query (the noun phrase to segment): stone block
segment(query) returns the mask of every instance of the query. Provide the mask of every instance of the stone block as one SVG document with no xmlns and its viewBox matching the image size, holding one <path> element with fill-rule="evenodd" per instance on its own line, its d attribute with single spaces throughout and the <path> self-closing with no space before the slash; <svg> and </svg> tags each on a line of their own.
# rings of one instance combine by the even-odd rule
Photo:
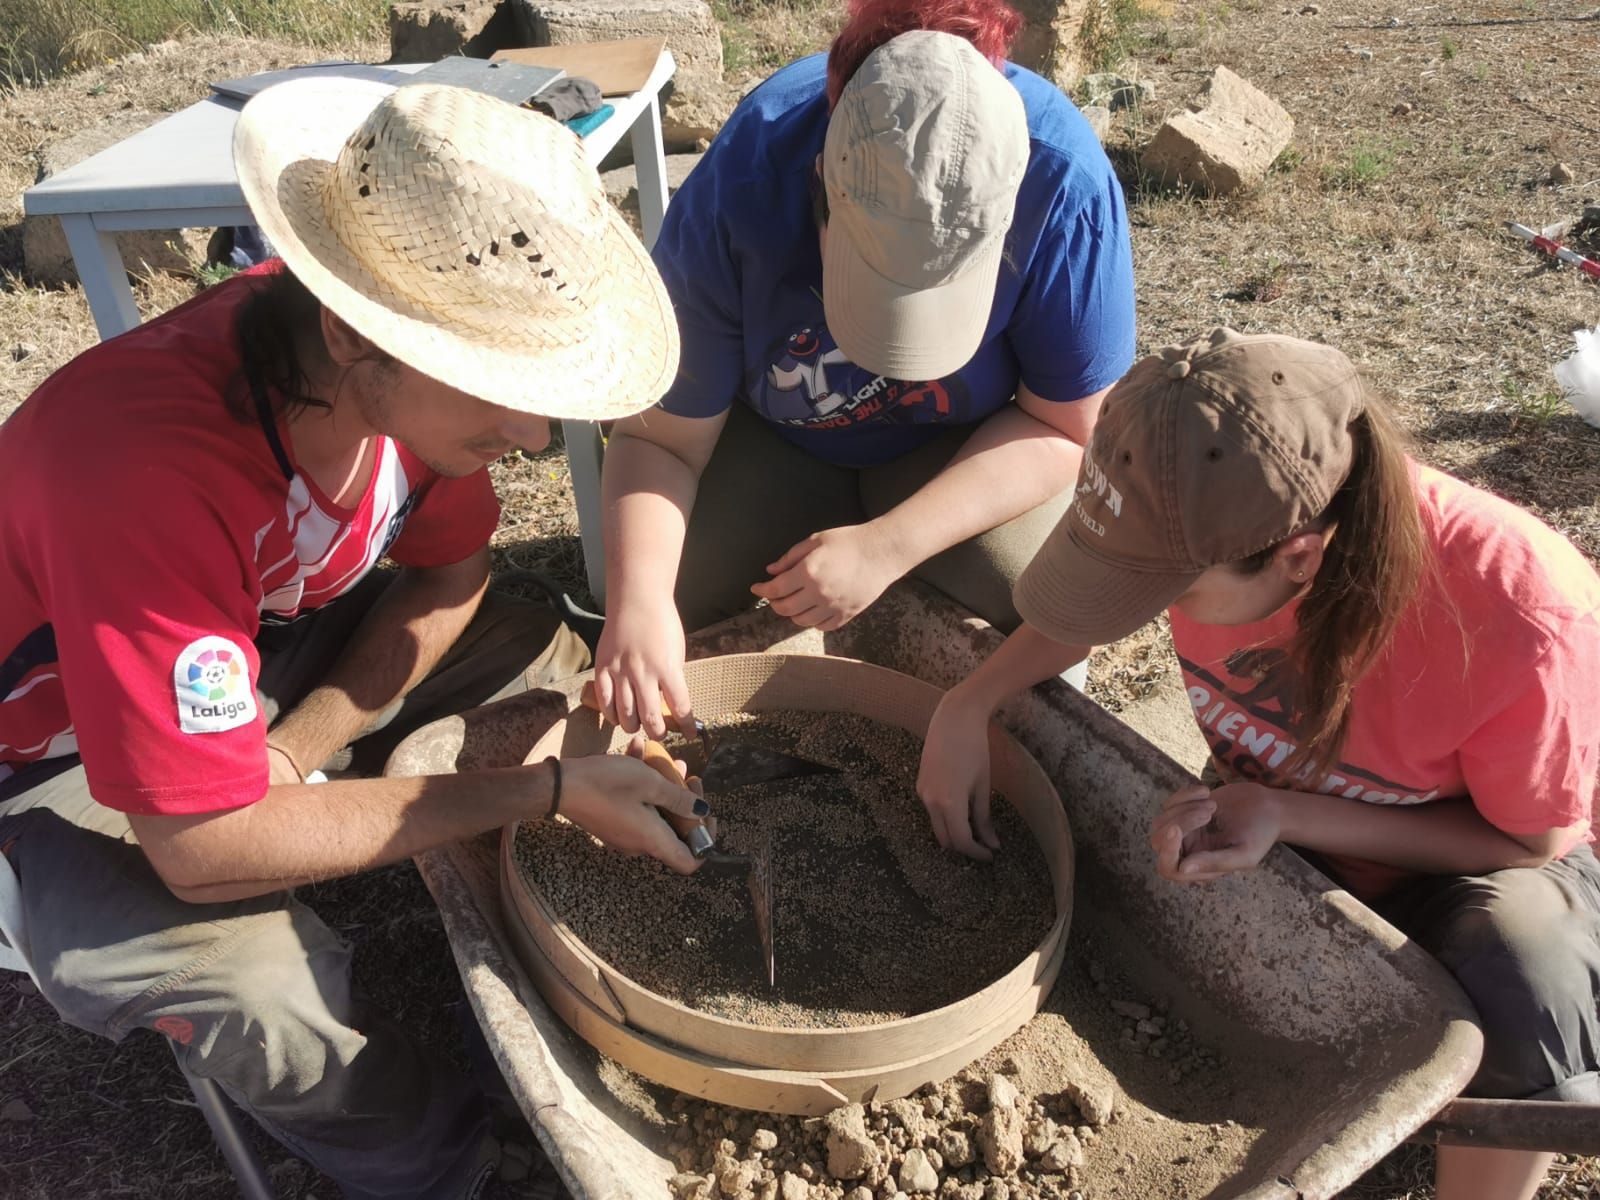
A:
<svg viewBox="0 0 1600 1200">
<path fill-rule="evenodd" d="M 1142 155 L 1144 170 L 1169 184 L 1193 187 L 1223 196 L 1259 184 L 1293 136 L 1294 119 L 1273 99 L 1225 67 L 1217 67 L 1203 96 L 1186 111 L 1167 119 Z"/>
<path fill-rule="evenodd" d="M 1065 89 L 1070 89 L 1076 82 L 1082 70 L 1082 40 L 1087 18 L 1104 4 L 1104 0 L 1017 0 L 1015 6 L 1023 15 L 1024 23 L 1011 52 L 1012 60 L 1035 71 Z"/>
<path fill-rule="evenodd" d="M 190 275 L 196 266 L 206 261 L 206 246 L 211 230 L 135 230 L 115 235 L 126 267 L 135 275 L 158 271 Z M 59 174 L 161 119 L 164 114 L 130 109 L 44 147 L 35 182 L 40 182 Z M 32 284 L 47 286 L 71 285 L 79 280 L 60 220 L 52 215 L 26 216 L 23 229 L 24 275 Z"/>
<path fill-rule="evenodd" d="M 662 98 L 663 141 L 669 151 L 696 149 L 715 136 L 733 109 L 733 96 L 722 80 L 723 61 L 720 31 L 706 0 L 505 0 L 512 10 L 525 45 L 543 46 L 644 37 L 663 37 L 676 63 L 676 74 Z M 631 155 L 623 145 L 612 162 L 631 161 Z"/>
<path fill-rule="evenodd" d="M 414 0 L 398 0 L 389 8 L 390 62 L 433 62 L 452 55 L 487 58 L 497 50 L 526 44 L 509 0 Z"/>
<path fill-rule="evenodd" d="M 519 29 L 531 45 L 544 46 L 645 37 L 663 37 L 675 59 L 679 79 L 721 81 L 723 66 L 720 32 L 706 0 L 506 0 L 514 12 Z"/>
</svg>

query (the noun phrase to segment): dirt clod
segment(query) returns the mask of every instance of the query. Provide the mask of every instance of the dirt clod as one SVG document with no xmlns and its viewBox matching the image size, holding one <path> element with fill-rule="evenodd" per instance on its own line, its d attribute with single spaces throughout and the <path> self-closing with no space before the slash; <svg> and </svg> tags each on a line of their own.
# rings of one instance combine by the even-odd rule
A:
<svg viewBox="0 0 1600 1200">
<path fill-rule="evenodd" d="M 1024 1161 L 1024 1115 L 1013 1105 L 995 1105 L 981 1119 L 978 1130 L 978 1140 L 985 1165 L 991 1174 L 1004 1176 L 1019 1171 Z"/>
<path fill-rule="evenodd" d="M 901 1165 L 897 1178 L 900 1188 L 909 1193 L 933 1193 L 938 1190 L 940 1182 L 937 1171 L 928 1158 L 926 1152 L 920 1149 L 913 1149 L 908 1151 Z"/>
<path fill-rule="evenodd" d="M 878 1148 L 867 1135 L 863 1105 L 853 1104 L 835 1110 L 822 1119 L 827 1132 L 826 1141 L 828 1172 L 837 1179 L 850 1180 L 859 1178 L 866 1174 L 880 1159 Z"/>
</svg>

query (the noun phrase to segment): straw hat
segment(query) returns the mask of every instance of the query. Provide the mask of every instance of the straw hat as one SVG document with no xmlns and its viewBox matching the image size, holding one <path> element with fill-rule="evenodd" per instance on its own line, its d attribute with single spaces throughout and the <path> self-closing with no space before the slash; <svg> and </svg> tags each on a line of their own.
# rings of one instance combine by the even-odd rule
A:
<svg viewBox="0 0 1600 1200">
<path fill-rule="evenodd" d="M 335 314 L 392 356 L 453 388 L 506 407 L 553 417 L 604 420 L 635 413 L 654 403 L 673 381 L 679 354 L 677 327 L 668 297 L 647 253 L 608 202 L 575 134 L 545 116 L 466 89 L 417 84 L 398 88 L 356 79 L 304 79 L 269 87 L 246 105 L 236 128 L 233 151 L 238 177 L 252 213 L 291 271 Z"/>
</svg>

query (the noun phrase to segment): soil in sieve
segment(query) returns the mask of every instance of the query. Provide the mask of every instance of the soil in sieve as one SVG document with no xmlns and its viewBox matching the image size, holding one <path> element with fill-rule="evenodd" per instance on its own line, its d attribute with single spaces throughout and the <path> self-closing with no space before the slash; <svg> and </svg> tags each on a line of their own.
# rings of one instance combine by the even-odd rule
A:
<svg viewBox="0 0 1600 1200">
<path fill-rule="evenodd" d="M 707 1013 L 762 1025 L 844 1027 L 897 1019 L 955 1002 L 1007 973 L 1044 939 L 1055 919 L 1051 879 L 1043 854 L 1021 816 L 997 794 L 992 802 L 1001 851 L 987 864 L 940 850 L 914 788 L 922 742 L 903 730 L 853 715 L 775 711 L 713 723 L 712 737 L 756 744 L 837 768 L 836 772 L 709 793 L 723 848 L 738 853 L 758 852 L 770 838 L 776 985 L 766 983 L 745 873 L 704 870 L 686 879 L 648 858 L 623 859 L 565 820 L 523 825 L 516 848 L 522 870 L 581 941 L 620 972 L 662 995 Z"/>
</svg>

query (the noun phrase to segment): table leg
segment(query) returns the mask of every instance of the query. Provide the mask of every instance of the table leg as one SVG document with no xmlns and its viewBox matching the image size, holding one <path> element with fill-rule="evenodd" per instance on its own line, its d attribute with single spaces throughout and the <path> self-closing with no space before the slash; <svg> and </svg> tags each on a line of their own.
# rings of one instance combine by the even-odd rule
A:
<svg viewBox="0 0 1600 1200">
<path fill-rule="evenodd" d="M 597 424 L 566 419 L 562 424 L 578 516 L 588 584 L 597 604 L 604 611 L 605 579 L 601 493 L 601 471 L 604 443 Z M 630 130 L 635 165 L 644 245 L 650 249 L 660 232 L 668 197 L 658 94 L 641 111 Z"/>
<path fill-rule="evenodd" d="M 660 231 L 668 199 L 665 159 L 658 93 L 641 111 L 630 129 L 635 167 L 644 245 L 648 249 L 652 247 Z"/>
<path fill-rule="evenodd" d="M 604 611 L 605 587 L 605 570 L 601 492 L 601 472 L 603 453 L 603 440 L 599 424 L 568 419 L 562 421 L 563 436 L 577 511 L 587 579 L 598 609 Z"/>
<path fill-rule="evenodd" d="M 102 340 L 108 339 L 139 325 L 140 318 L 114 234 L 96 229 L 92 217 L 82 214 L 60 216 L 66 237 L 84 293 Z"/>
</svg>

